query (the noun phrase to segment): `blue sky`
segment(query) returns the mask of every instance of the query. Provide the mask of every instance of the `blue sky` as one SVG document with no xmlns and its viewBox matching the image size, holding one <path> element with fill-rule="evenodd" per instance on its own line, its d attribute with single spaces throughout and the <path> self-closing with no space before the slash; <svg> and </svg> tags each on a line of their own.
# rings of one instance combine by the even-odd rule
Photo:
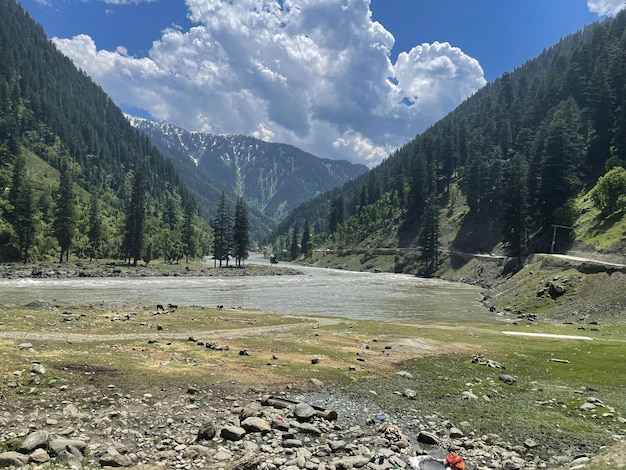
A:
<svg viewBox="0 0 626 470">
<path fill-rule="evenodd" d="M 624 4 L 623 0 L 184 0 L 21 0 L 22 4 L 60 49 L 99 84 L 124 111 L 193 130 L 216 133 L 251 135 L 265 140 L 290 143 L 321 157 L 342 158 L 372 166 L 444 115 L 486 83 L 536 57 L 545 48 L 586 25 L 616 14 Z"/>
</svg>

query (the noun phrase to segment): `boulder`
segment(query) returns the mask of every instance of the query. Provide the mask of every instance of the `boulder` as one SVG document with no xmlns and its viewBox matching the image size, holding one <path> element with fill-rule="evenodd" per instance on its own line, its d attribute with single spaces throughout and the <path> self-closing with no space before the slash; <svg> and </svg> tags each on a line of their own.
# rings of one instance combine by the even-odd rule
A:
<svg viewBox="0 0 626 470">
<path fill-rule="evenodd" d="M 266 433 L 271 431 L 271 427 L 269 423 L 265 420 L 259 417 L 252 416 L 247 418 L 241 422 L 241 426 L 246 432 L 253 433 Z"/>
<path fill-rule="evenodd" d="M 196 438 L 196 442 L 207 441 L 212 440 L 215 436 L 217 431 L 215 425 L 211 422 L 207 422 L 202 425 L 198 431 Z"/>
<path fill-rule="evenodd" d="M 29 454 L 36 449 L 41 448 L 47 448 L 48 444 L 49 436 L 48 432 L 41 430 L 30 433 L 24 441 L 20 446 L 18 450 L 23 453 Z"/>
<path fill-rule="evenodd" d="M 13 451 L 9 451 L 0 453 L 0 467 L 12 467 L 10 466 L 18 467 L 22 467 L 28 463 L 28 456 L 18 452 Z"/>
<path fill-rule="evenodd" d="M 294 410 L 294 414 L 299 421 L 307 421 L 313 418 L 316 414 L 316 410 L 310 405 L 303 402 L 301 402 L 296 405 Z"/>
<path fill-rule="evenodd" d="M 225 439 L 231 441 L 239 441 L 245 436 L 246 432 L 242 427 L 231 425 L 223 427 L 220 433 L 220 436 Z"/>
<path fill-rule="evenodd" d="M 133 461 L 129 456 L 121 454 L 114 446 L 110 446 L 103 455 L 99 458 L 99 462 L 101 466 L 106 467 L 129 467 L 133 465 Z"/>
</svg>

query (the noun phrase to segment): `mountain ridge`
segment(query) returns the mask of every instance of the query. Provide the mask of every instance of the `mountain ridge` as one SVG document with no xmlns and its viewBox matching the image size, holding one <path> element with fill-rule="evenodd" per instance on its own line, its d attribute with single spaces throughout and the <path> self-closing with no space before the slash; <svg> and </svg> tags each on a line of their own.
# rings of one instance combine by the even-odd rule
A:
<svg viewBox="0 0 626 470">
<path fill-rule="evenodd" d="M 335 160 L 318 157 L 289 144 L 274 143 L 239 134 L 209 134 L 198 131 L 189 131 L 169 123 L 159 123 L 140 117 L 125 115 L 131 125 L 145 134 L 157 148 L 171 160 L 183 180 L 209 207 L 209 212 L 214 212 L 215 193 L 224 191 L 232 201 L 241 196 L 253 213 L 254 238 L 263 239 L 275 225 L 297 206 L 315 197 L 365 173 L 368 169 L 365 165 L 355 164 L 345 160 Z"/>
</svg>

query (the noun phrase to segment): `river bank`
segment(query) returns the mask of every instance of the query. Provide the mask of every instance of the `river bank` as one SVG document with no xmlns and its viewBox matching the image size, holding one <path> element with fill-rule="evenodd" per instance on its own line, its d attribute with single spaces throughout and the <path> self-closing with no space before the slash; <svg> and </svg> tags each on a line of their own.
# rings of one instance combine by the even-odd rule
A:
<svg viewBox="0 0 626 470">
<path fill-rule="evenodd" d="M 66 263 L 46 263 L 30 264 L 8 263 L 0 265 L 0 279 L 34 278 L 38 279 L 93 278 L 180 277 L 230 277 L 298 275 L 302 273 L 293 267 L 250 264 L 239 267 L 232 266 L 226 267 L 215 267 L 211 264 L 193 263 L 189 264 L 185 263 L 168 264 L 164 263 L 142 264 L 135 266 L 120 262 L 81 261 Z"/>
</svg>

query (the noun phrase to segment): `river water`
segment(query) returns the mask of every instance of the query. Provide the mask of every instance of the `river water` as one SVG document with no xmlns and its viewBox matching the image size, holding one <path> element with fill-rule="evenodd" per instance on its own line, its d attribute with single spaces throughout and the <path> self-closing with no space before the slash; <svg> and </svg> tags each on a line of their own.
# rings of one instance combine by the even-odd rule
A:
<svg viewBox="0 0 626 470">
<path fill-rule="evenodd" d="M 291 266 L 301 271 L 302 275 L 233 277 L 224 278 L 206 277 L 92 278 L 58 279 L 26 279 L 0 280 L 0 305 L 23 304 L 38 300 L 42 301 L 77 304 L 107 302 L 129 302 L 147 305 L 166 304 L 213 307 L 220 305 L 228 307 L 256 308 L 269 312 L 310 314 L 406 323 L 445 322 L 495 322 L 499 319 L 479 304 L 480 288 L 433 279 L 423 279 L 408 275 L 381 273 L 363 273 L 298 266 Z M 257 257 L 248 262 L 264 263 L 264 259 Z"/>
</svg>

